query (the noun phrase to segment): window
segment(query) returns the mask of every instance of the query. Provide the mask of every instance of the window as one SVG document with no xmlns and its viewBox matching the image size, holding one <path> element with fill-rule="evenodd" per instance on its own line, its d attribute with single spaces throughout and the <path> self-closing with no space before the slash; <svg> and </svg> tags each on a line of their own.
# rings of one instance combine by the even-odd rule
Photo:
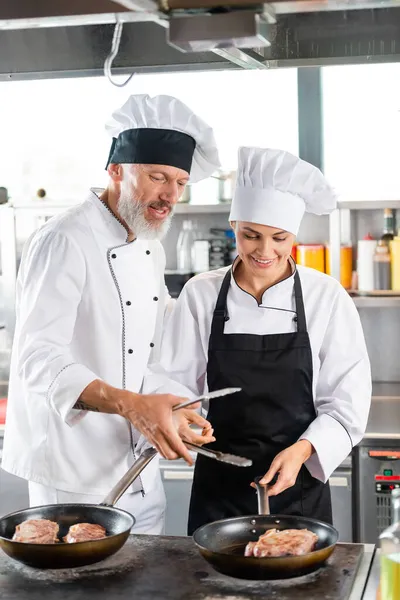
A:
<svg viewBox="0 0 400 600">
<path fill-rule="evenodd" d="M 6 186 L 15 200 L 24 203 L 31 201 L 40 187 L 46 189 L 49 199 L 68 203 L 80 200 L 90 186 L 103 186 L 106 181 L 105 166 L 111 142 L 104 130 L 104 124 L 116 108 L 123 104 L 128 96 L 135 93 L 164 94 L 177 96 L 214 127 L 224 170 L 235 170 L 238 145 L 251 145 L 279 147 L 298 154 L 297 77 L 296 69 L 271 71 L 247 71 L 243 70 L 136 75 L 125 88 L 115 88 L 103 77 L 29 81 L 0 83 L 0 129 L 1 133 L 0 156 L 0 186 Z"/>
<path fill-rule="evenodd" d="M 324 172 L 341 194 L 343 199 L 360 200 L 391 200 L 400 198 L 400 180 L 398 167 L 400 152 L 400 64 L 327 67 L 323 69 L 324 156 Z"/>
</svg>

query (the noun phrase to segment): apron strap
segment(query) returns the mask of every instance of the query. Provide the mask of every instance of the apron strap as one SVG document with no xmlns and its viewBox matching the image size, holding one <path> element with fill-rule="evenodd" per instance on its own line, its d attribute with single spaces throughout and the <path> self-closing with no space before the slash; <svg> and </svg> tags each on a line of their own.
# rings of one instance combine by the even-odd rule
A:
<svg viewBox="0 0 400 600">
<path fill-rule="evenodd" d="M 220 289 L 215 308 L 211 328 L 211 336 L 219 336 L 224 335 L 225 322 L 229 319 L 227 308 L 227 298 L 230 286 L 232 273 L 232 269 L 229 269 L 224 278 Z M 294 287 L 297 321 L 297 332 L 307 332 L 307 326 L 304 305 L 301 282 L 298 271 L 296 271 L 294 278 Z"/>
<path fill-rule="evenodd" d="M 307 332 L 307 326 L 304 305 L 301 282 L 299 274 L 297 270 L 294 277 L 294 287 L 295 299 L 297 318 L 297 332 Z"/>
<path fill-rule="evenodd" d="M 224 277 L 223 282 L 220 289 L 215 308 L 211 327 L 211 337 L 224 335 L 224 331 L 225 323 L 229 318 L 227 307 L 227 298 L 231 280 L 231 275 L 232 269 L 230 268 Z"/>
</svg>

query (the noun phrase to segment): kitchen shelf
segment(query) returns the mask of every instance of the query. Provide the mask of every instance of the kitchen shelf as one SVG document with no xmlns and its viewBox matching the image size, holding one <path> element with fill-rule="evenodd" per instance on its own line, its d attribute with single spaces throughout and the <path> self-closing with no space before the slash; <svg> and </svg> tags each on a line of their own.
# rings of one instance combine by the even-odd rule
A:
<svg viewBox="0 0 400 600">
<path fill-rule="evenodd" d="M 400 382 L 373 382 L 372 387 L 372 399 L 377 401 L 382 400 L 400 400 Z"/>
<path fill-rule="evenodd" d="M 361 210 L 381 210 L 385 208 L 390 209 L 400 209 L 400 200 L 362 200 L 358 201 L 354 200 L 355 201 L 338 201 L 338 209 Z"/>
<path fill-rule="evenodd" d="M 204 205 L 196 205 L 188 203 L 177 203 L 174 210 L 175 214 L 213 214 L 222 213 L 222 214 L 230 212 L 231 204 L 229 203 L 214 204 Z"/>
<path fill-rule="evenodd" d="M 400 296 L 353 296 L 352 298 L 356 307 L 359 308 L 400 308 Z"/>
</svg>

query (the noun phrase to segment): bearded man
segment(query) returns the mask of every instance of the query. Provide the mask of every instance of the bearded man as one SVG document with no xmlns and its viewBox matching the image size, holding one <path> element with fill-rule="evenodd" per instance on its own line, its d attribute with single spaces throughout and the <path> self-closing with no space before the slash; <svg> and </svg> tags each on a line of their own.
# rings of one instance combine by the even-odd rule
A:
<svg viewBox="0 0 400 600">
<path fill-rule="evenodd" d="M 182 440 L 205 444 L 213 439 L 208 423 L 193 410 L 179 411 L 172 416 L 172 408 L 183 399 L 173 395 L 144 395 L 140 393 L 148 360 L 156 358 L 169 298 L 164 282 L 165 256 L 160 240 L 168 229 L 173 209 L 189 180 L 196 182 L 211 175 L 220 164 L 212 129 L 176 98 L 165 96 L 134 95 L 114 114 L 107 128 L 113 139 L 107 166 L 109 181 L 105 190 L 92 189 L 85 201 L 49 221 L 28 240 L 23 252 L 17 283 L 16 325 L 11 362 L 9 392 L 2 466 L 5 470 L 29 481 L 30 506 L 60 503 L 99 503 L 150 442 L 167 459 L 182 457 L 191 463 L 191 458 Z M 116 505 L 135 515 L 134 533 L 162 534 L 165 499 L 157 460 L 153 460 Z M 192 422 L 210 432 L 199 437 L 189 428 Z"/>
</svg>

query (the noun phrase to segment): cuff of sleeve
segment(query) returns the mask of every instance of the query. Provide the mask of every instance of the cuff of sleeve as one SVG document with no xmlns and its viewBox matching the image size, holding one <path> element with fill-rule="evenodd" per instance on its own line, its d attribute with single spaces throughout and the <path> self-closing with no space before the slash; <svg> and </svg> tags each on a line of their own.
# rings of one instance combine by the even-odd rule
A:
<svg viewBox="0 0 400 600">
<path fill-rule="evenodd" d="M 62 420 L 71 427 L 79 422 L 85 415 L 86 411 L 73 409 L 73 407 L 81 395 L 83 391 L 88 385 L 99 377 L 89 369 L 80 364 L 74 363 L 66 366 L 60 371 L 51 384 L 48 390 L 48 400 L 51 407 Z"/>
<path fill-rule="evenodd" d="M 352 445 L 349 435 L 346 430 L 338 421 L 327 414 L 324 414 L 317 417 L 312 423 L 300 439 L 306 439 L 313 445 L 315 452 L 305 464 L 312 476 L 323 482 L 327 482 L 334 470 L 345 460 L 352 450 Z"/>
</svg>

